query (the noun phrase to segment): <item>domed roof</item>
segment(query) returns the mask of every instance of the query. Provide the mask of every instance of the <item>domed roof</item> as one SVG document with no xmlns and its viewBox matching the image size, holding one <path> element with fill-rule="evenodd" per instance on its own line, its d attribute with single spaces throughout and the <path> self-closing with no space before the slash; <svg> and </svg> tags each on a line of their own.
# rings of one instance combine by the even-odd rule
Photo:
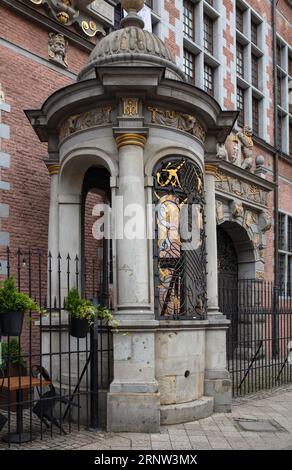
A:
<svg viewBox="0 0 292 470">
<path fill-rule="evenodd" d="M 184 73 L 177 67 L 175 60 L 169 48 L 160 38 L 153 34 L 142 29 L 141 24 L 141 18 L 135 21 L 135 17 L 130 13 L 123 21 L 124 28 L 113 32 L 99 41 L 93 50 L 89 58 L 89 62 L 79 74 L 78 80 L 84 80 L 95 77 L 95 68 L 99 66 L 126 64 L 148 66 L 161 66 L 166 67 L 169 77 L 179 80 L 184 80 Z"/>
</svg>

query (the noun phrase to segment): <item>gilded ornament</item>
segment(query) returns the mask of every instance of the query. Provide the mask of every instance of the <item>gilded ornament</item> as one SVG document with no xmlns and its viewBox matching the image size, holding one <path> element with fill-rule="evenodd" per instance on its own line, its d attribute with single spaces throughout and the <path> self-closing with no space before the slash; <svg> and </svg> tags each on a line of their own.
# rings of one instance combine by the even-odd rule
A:
<svg viewBox="0 0 292 470">
<path fill-rule="evenodd" d="M 128 98 L 123 100 L 123 114 L 127 116 L 137 116 L 139 113 L 139 102 L 138 98 Z"/>
<path fill-rule="evenodd" d="M 68 23 L 70 19 L 69 15 L 65 12 L 62 11 L 62 12 L 57 13 L 56 18 L 57 16 L 57 18 L 61 24 L 66 24 Z"/>
<path fill-rule="evenodd" d="M 42 4 L 43 0 L 30 0 L 33 4 L 38 5 Z"/>
<path fill-rule="evenodd" d="M 265 273 L 262 271 L 257 271 L 256 274 L 256 279 L 259 280 L 264 280 L 265 278 Z"/>
<path fill-rule="evenodd" d="M 97 26 L 95 22 L 94 21 L 90 21 L 89 24 L 87 21 L 83 20 L 81 24 L 81 27 L 83 31 L 86 35 L 90 37 L 94 37 L 96 35 L 97 31 Z"/>
</svg>

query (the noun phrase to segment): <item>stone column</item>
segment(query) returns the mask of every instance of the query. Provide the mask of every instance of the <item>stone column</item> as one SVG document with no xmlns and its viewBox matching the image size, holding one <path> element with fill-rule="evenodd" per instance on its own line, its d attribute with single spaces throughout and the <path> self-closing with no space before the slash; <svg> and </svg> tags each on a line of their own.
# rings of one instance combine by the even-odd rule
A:
<svg viewBox="0 0 292 470">
<path fill-rule="evenodd" d="M 219 314 L 218 299 L 218 278 L 217 255 L 217 245 L 216 222 L 216 212 L 215 189 L 215 176 L 217 169 L 216 165 L 206 164 L 205 169 L 205 180 L 206 202 L 205 210 L 206 214 L 206 234 L 207 266 L 207 286 L 208 308 L 208 316 Z"/>
<path fill-rule="evenodd" d="M 121 201 L 116 205 L 115 226 L 115 232 L 119 237 L 117 241 L 117 283 L 118 295 L 117 316 L 121 323 L 120 332 L 114 335 L 114 377 L 108 397 L 107 429 L 113 432 L 158 432 L 160 425 L 160 402 L 158 390 L 158 384 L 155 378 L 155 334 L 154 329 L 157 324 L 154 318 L 154 313 L 151 308 L 149 278 L 148 246 L 146 234 L 146 208 L 143 153 L 146 142 L 146 136 L 137 130 L 132 133 L 118 133 L 116 140 L 119 153 L 119 172 L 118 195 L 122 198 L 123 208 L 119 207 Z M 125 228 L 121 221 L 122 209 L 126 212 L 130 204 L 136 204 L 139 215 L 139 225 L 141 232 L 139 237 L 131 239 L 127 233 L 122 237 L 121 228 Z M 125 223 L 130 222 L 127 217 Z"/>
<path fill-rule="evenodd" d="M 47 166 L 51 179 L 50 190 L 50 203 L 49 216 L 48 239 L 48 251 L 51 255 L 51 268 L 52 272 L 51 279 L 51 284 L 48 278 L 48 300 L 51 293 L 51 302 L 54 307 L 54 299 L 58 297 L 58 278 L 57 274 L 58 268 L 59 239 L 59 208 L 58 201 L 59 181 L 59 177 L 60 165 L 58 164 L 48 163 Z"/>
<path fill-rule="evenodd" d="M 219 412 L 227 412 L 231 410 L 231 384 L 230 375 L 227 369 L 227 361 L 226 332 L 230 322 L 220 313 L 218 303 L 218 282 L 217 259 L 216 211 L 215 190 L 215 177 L 217 169 L 216 165 L 210 163 L 206 163 L 205 168 L 206 204 L 206 229 L 207 267 L 207 286 L 208 308 L 208 316 L 209 324 L 206 333 L 205 374 L 205 381 L 204 383 L 205 395 L 214 397 L 214 411 Z"/>
<path fill-rule="evenodd" d="M 144 166 L 143 155 L 146 138 L 143 134 L 122 134 L 117 136 L 116 140 L 119 153 L 119 187 L 118 191 L 119 201 L 116 216 L 117 229 L 118 233 L 117 248 L 118 294 L 118 315 L 122 315 L 124 320 L 139 315 L 139 319 L 151 319 L 154 317 L 150 313 L 149 282 L 148 251 L 146 233 L 146 203 L 144 183 Z M 132 216 L 137 217 L 138 223 L 132 227 L 140 232 L 131 236 L 131 226 L 128 222 Z M 124 214 L 125 220 L 122 219 Z"/>
</svg>

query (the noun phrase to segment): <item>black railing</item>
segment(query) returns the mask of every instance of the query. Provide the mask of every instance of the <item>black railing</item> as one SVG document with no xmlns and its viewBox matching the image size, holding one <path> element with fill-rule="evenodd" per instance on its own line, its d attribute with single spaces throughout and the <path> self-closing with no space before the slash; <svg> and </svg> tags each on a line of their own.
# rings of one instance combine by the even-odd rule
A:
<svg viewBox="0 0 292 470">
<path fill-rule="evenodd" d="M 99 268 L 104 263 L 88 259 L 81 269 L 79 257 L 66 255 L 53 257 L 40 251 L 26 250 L 12 252 L 8 249 L 0 252 L 0 281 L 13 276 L 18 290 L 29 294 L 46 311 L 40 314 L 32 312 L 25 314 L 21 332 L 17 337 L 7 336 L 7 330 L 0 329 L 0 339 L 2 350 L 0 369 L 0 449 L 6 446 L 13 446 L 28 442 L 35 438 L 46 439 L 58 434 L 65 434 L 82 428 L 102 428 L 106 426 L 106 397 L 112 377 L 112 334 L 109 326 L 100 319 L 96 319 L 95 323 L 84 338 L 73 337 L 70 332 L 71 321 L 68 313 L 64 308 L 64 300 L 71 287 L 79 287 L 83 296 L 97 303 L 104 305 L 104 299 L 108 299 L 108 292 L 102 291 L 106 283 Z"/>
<path fill-rule="evenodd" d="M 288 295 L 289 291 L 288 286 L 283 285 L 276 287 L 271 283 L 258 280 L 244 280 L 240 281 L 221 279 L 219 283 L 219 304 L 221 310 L 231 322 L 227 337 L 228 363 L 233 382 L 233 395 L 238 396 L 256 392 L 260 390 L 268 389 L 292 382 L 292 360 L 289 355 L 292 347 L 292 297 Z"/>
</svg>

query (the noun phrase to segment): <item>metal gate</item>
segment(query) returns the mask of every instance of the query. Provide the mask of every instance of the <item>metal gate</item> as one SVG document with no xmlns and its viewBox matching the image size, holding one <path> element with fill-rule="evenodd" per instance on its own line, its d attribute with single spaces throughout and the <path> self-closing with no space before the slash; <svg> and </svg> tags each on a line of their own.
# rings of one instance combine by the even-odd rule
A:
<svg viewBox="0 0 292 470">
<path fill-rule="evenodd" d="M 107 296 L 104 292 L 104 281 L 101 267 L 104 263 L 99 258 L 83 260 L 82 267 L 78 257 L 73 258 L 68 255 L 63 258 L 59 255 L 56 259 L 39 251 L 24 250 L 13 253 L 8 250 L 0 252 L 0 279 L 13 278 L 17 289 L 28 294 L 46 311 L 42 314 L 28 312 L 24 318 L 21 334 L 16 337 L 0 335 L 1 343 L 0 389 L 0 448 L 31 441 L 36 438 L 42 439 L 72 432 L 82 427 L 95 429 L 106 427 L 106 403 L 107 393 L 112 377 L 113 348 L 110 327 L 101 320 L 96 319 L 94 325 L 84 339 L 73 337 L 70 332 L 70 319 L 64 308 L 64 300 L 71 287 L 78 287 L 83 297 L 90 298 L 93 302 L 102 304 Z"/>
<path fill-rule="evenodd" d="M 288 286 L 275 287 L 272 283 L 259 280 L 240 280 L 235 284 L 233 280 L 220 280 L 219 287 L 219 294 L 220 310 L 232 321 L 227 335 L 228 365 L 231 373 L 233 385 L 233 396 L 239 396 L 254 393 L 260 390 L 268 389 L 292 382 L 292 298 Z M 235 313 L 236 321 L 232 318 Z"/>
</svg>

